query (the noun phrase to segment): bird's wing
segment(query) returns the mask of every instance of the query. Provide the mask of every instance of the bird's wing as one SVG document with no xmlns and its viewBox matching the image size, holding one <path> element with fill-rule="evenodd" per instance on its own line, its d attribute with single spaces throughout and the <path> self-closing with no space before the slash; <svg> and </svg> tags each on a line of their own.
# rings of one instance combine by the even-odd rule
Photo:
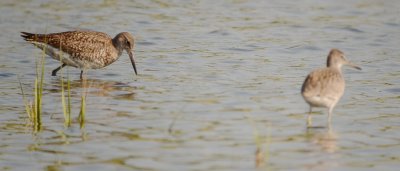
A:
<svg viewBox="0 0 400 171">
<path fill-rule="evenodd" d="M 318 77 L 317 74 L 320 70 L 316 70 L 312 72 L 306 77 L 306 78 L 302 86 L 301 91 L 302 95 L 305 97 L 311 97 L 319 95 L 321 91 L 321 78 Z"/>
<path fill-rule="evenodd" d="M 344 91 L 344 86 L 345 86 L 343 77 L 341 76 L 340 72 L 337 72 L 330 69 L 318 69 L 310 73 L 305 80 L 302 86 L 301 92 L 304 97 L 309 97 L 322 96 L 326 98 L 334 100 L 335 99 L 340 98 Z"/>
<path fill-rule="evenodd" d="M 68 32 L 55 33 L 47 34 L 36 34 L 24 32 L 20 32 L 24 35 L 21 35 L 26 41 L 44 43 L 51 46 L 55 48 L 63 51 L 73 56 L 85 56 L 85 53 L 92 54 L 97 50 L 99 46 L 104 46 L 107 44 L 111 43 L 111 37 L 104 33 L 91 31 L 70 31 Z"/>
</svg>

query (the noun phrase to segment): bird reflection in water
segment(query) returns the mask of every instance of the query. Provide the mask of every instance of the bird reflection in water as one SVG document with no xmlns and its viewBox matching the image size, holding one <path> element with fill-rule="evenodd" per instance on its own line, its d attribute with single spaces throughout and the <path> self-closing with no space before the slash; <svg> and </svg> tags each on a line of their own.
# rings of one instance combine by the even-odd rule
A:
<svg viewBox="0 0 400 171">
<path fill-rule="evenodd" d="M 306 134 L 310 143 L 314 144 L 320 147 L 322 151 L 329 153 L 333 153 L 337 152 L 338 149 L 337 144 L 338 137 L 337 133 L 333 130 L 331 126 L 330 126 L 325 130 L 320 127 L 308 128 L 306 132 Z"/>
<path fill-rule="evenodd" d="M 85 80 L 71 80 L 70 84 L 71 90 L 74 90 L 80 89 L 83 88 L 88 95 L 94 95 L 92 96 L 102 97 L 111 96 L 117 99 L 133 100 L 135 96 L 135 91 L 136 87 L 132 86 L 127 83 L 112 81 L 108 81 L 96 79 L 89 79 Z M 53 86 L 49 88 L 51 92 L 56 93 L 61 91 L 60 84 L 61 86 L 61 80 L 59 79 L 54 79 L 50 82 Z M 64 86 L 66 86 L 66 82 L 64 79 Z M 72 91 L 72 95 L 77 94 Z M 75 92 L 79 92 L 80 91 L 75 91 Z M 82 82 L 86 81 L 86 83 Z"/>
<path fill-rule="evenodd" d="M 326 158 L 325 157 L 318 159 L 317 159 L 312 162 L 305 165 L 304 165 L 307 169 L 305 170 L 332 170 L 332 168 L 334 168 L 339 164 L 337 160 L 334 160 L 338 154 L 338 141 L 339 137 L 331 127 L 326 128 L 317 127 L 319 128 L 313 127 L 315 128 L 307 128 L 306 132 L 306 136 L 307 140 L 313 148 L 314 149 L 311 153 L 319 154 L 319 156 L 326 156 Z M 330 158 L 327 160 L 325 159 Z"/>
</svg>

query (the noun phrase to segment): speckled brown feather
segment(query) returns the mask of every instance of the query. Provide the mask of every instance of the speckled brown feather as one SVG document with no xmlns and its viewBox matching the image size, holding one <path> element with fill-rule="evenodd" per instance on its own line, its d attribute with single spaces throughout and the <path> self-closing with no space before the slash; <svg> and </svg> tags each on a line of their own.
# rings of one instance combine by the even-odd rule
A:
<svg viewBox="0 0 400 171">
<path fill-rule="evenodd" d="M 116 57 L 119 55 L 114 55 L 111 53 L 117 53 L 115 50 L 111 49 L 112 45 L 112 38 L 105 33 L 90 31 L 71 31 L 67 32 L 64 32 L 48 34 L 34 34 L 23 32 L 23 36 L 27 41 L 44 43 L 49 45 L 70 55 L 76 60 L 84 60 L 91 63 L 102 63 L 98 65 L 106 66 L 115 61 L 117 58 L 101 58 L 104 56 L 112 57 Z"/>
<path fill-rule="evenodd" d="M 136 66 L 134 60 L 134 38 L 129 32 L 122 32 L 118 34 L 113 38 L 106 34 L 101 32 L 91 31 L 69 31 L 65 32 L 46 34 L 37 34 L 22 32 L 22 36 L 26 41 L 30 42 L 40 49 L 45 50 L 45 53 L 55 59 L 62 61 L 62 65 L 54 70 L 51 75 L 55 76 L 58 70 L 59 70 L 65 66 L 71 66 L 79 68 L 82 70 L 89 69 L 97 69 L 102 68 L 116 61 L 125 49 L 128 54 L 136 75 L 137 73 Z"/>
</svg>

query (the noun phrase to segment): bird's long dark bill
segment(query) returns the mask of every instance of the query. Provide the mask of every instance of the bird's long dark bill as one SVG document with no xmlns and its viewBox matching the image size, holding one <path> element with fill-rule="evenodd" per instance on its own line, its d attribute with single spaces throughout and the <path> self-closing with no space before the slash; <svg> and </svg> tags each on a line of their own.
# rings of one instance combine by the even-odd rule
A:
<svg viewBox="0 0 400 171">
<path fill-rule="evenodd" d="M 361 67 L 358 66 L 350 62 L 349 61 L 347 65 L 358 70 L 362 70 Z"/>
<path fill-rule="evenodd" d="M 137 76 L 137 71 L 134 59 L 134 54 L 130 51 L 128 51 L 128 54 L 130 58 L 134 71 Z"/>
</svg>

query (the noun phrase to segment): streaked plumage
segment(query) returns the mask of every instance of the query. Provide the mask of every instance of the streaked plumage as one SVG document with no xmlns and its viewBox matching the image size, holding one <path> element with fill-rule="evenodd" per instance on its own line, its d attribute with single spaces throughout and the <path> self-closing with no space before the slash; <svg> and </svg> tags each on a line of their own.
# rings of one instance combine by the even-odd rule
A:
<svg viewBox="0 0 400 171">
<path fill-rule="evenodd" d="M 346 59 L 344 55 L 340 50 L 336 49 L 332 49 L 329 54 L 327 58 L 327 67 L 325 68 L 317 69 L 311 72 L 306 78 L 303 84 L 301 89 L 301 93 L 304 99 L 310 106 L 309 112 L 312 113 L 312 107 L 321 107 L 328 108 L 328 123 L 331 119 L 331 114 L 333 109 L 342 96 L 344 92 L 345 88 L 345 81 L 342 74 L 341 69 L 342 65 L 347 65 L 357 69 L 361 71 L 361 68 L 353 64 Z"/>
<path fill-rule="evenodd" d="M 46 54 L 57 60 L 62 61 L 62 65 L 54 70 L 51 75 L 55 76 L 58 71 L 63 67 L 68 66 L 72 66 L 81 69 L 81 78 L 84 70 L 91 69 L 98 69 L 109 65 L 117 60 L 125 49 L 131 60 L 132 65 L 136 75 L 137 73 L 134 58 L 134 38 L 129 32 L 123 32 L 118 34 L 113 38 L 106 34 L 101 32 L 89 31 L 68 31 L 64 32 L 47 34 L 37 34 L 22 32 L 22 37 L 27 41 L 33 44 L 39 48 L 45 50 Z"/>
</svg>

